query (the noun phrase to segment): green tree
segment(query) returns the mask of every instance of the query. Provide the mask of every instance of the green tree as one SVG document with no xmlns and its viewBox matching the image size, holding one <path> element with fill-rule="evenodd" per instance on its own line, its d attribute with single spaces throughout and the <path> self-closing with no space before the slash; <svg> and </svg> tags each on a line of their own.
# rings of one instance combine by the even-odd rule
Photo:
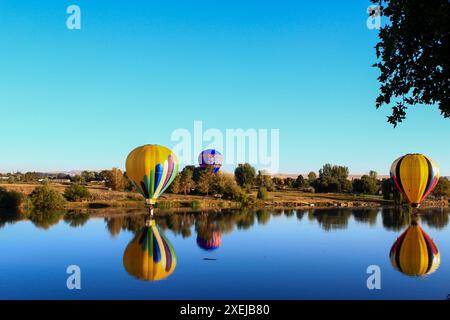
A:
<svg viewBox="0 0 450 320">
<path fill-rule="evenodd" d="M 181 171 L 180 176 L 180 190 L 186 195 L 191 192 L 191 191 L 194 186 L 193 174 L 194 172 L 195 167 L 193 166 L 187 166 Z"/>
<path fill-rule="evenodd" d="M 31 193 L 28 197 L 29 203 L 31 209 L 46 210 L 60 209 L 64 207 L 65 201 L 64 197 L 57 190 L 53 189 L 50 185 L 46 183 L 44 185 L 36 187 Z"/>
<path fill-rule="evenodd" d="M 56 179 L 65 180 L 71 180 L 71 176 L 69 174 L 63 173 L 59 173 L 56 175 Z"/>
<path fill-rule="evenodd" d="M 268 173 L 264 171 L 259 170 L 255 180 L 256 185 L 259 187 L 265 187 L 267 190 L 272 191 L 274 190 L 275 185 L 274 181 Z M 247 188 L 250 185 L 246 185 Z"/>
<path fill-rule="evenodd" d="M 79 201 L 88 198 L 90 195 L 89 191 L 85 186 L 78 184 L 73 184 L 68 187 L 65 190 L 63 196 L 69 201 Z"/>
<path fill-rule="evenodd" d="M 442 115 L 446 118 L 450 117 L 450 97 L 449 93 L 450 81 L 450 64 L 449 53 L 450 37 L 450 5 L 448 0 L 433 0 L 429 1 L 415 0 L 404 1 L 400 0 L 370 0 L 381 7 L 381 15 L 390 20 L 379 32 L 380 41 L 375 47 L 378 61 L 373 65 L 380 70 L 381 74 L 378 79 L 381 84 L 380 93 L 376 100 L 376 108 L 393 103 L 392 114 L 388 117 L 388 121 L 395 126 L 406 118 L 407 107 L 421 104 L 438 105 Z"/>
<path fill-rule="evenodd" d="M 106 182 L 106 181 L 108 178 L 110 170 L 102 170 L 102 171 L 97 173 L 96 176 L 96 180 L 98 181 L 102 181 Z"/>
<path fill-rule="evenodd" d="M 352 189 L 352 184 L 348 177 L 349 171 L 347 167 L 328 164 L 325 164 L 319 171 L 319 178 L 314 181 L 312 185 L 317 192 L 348 192 Z"/>
<path fill-rule="evenodd" d="M 215 174 L 213 178 L 213 183 L 211 189 L 211 191 L 222 196 L 223 199 L 242 201 L 248 199 L 248 198 L 245 192 L 237 183 L 233 175 L 221 173 Z"/>
<path fill-rule="evenodd" d="M 392 194 L 393 190 L 393 185 L 391 179 L 382 179 L 381 184 L 381 190 L 383 197 L 383 199 L 388 200 L 392 200 L 393 198 Z"/>
<path fill-rule="evenodd" d="M 179 194 L 181 190 L 180 181 L 180 175 L 178 174 L 172 182 L 168 189 L 168 192 L 171 193 L 175 194 Z"/>
<path fill-rule="evenodd" d="M 293 178 L 289 177 L 287 177 L 284 181 L 284 185 L 288 188 L 293 188 L 295 181 Z"/>
<path fill-rule="evenodd" d="M 307 178 L 308 176 L 308 180 L 309 184 L 312 184 L 317 178 L 317 176 L 315 172 L 311 171 L 310 173 L 309 171 Z"/>
<path fill-rule="evenodd" d="M 126 181 L 124 175 L 120 169 L 116 168 L 112 168 L 112 170 L 108 171 L 106 171 L 105 180 L 105 186 L 112 189 L 113 190 L 120 191 L 124 190 L 127 185 L 128 181 L 127 179 Z"/>
<path fill-rule="evenodd" d="M 247 163 L 243 164 L 239 164 L 237 168 L 235 170 L 235 178 L 238 184 L 242 187 L 246 187 L 250 186 L 250 187 L 254 185 L 256 177 L 256 171 L 254 167 Z"/>
<path fill-rule="evenodd" d="M 85 176 L 80 175 L 76 175 L 71 178 L 71 182 L 78 184 L 85 184 L 86 182 L 85 178 L 83 177 Z"/>
<path fill-rule="evenodd" d="M 261 187 L 258 189 L 257 198 L 257 199 L 265 201 L 268 197 L 268 193 L 266 188 L 265 187 Z"/>
<path fill-rule="evenodd" d="M 371 171 L 370 170 L 369 175 L 364 175 L 359 179 L 353 179 L 352 184 L 354 193 L 371 194 L 373 195 L 376 194 L 379 188 L 378 185 L 377 174 L 375 171 Z"/>
<path fill-rule="evenodd" d="M 450 197 L 450 180 L 446 177 L 440 177 L 440 178 L 433 192 L 434 195 L 439 197 L 443 196 L 444 197 Z"/>
<path fill-rule="evenodd" d="M 123 190 L 128 191 L 138 192 L 133 183 L 132 183 L 130 178 L 128 177 L 126 172 L 123 172 Z"/>
<path fill-rule="evenodd" d="M 81 174 L 81 175 L 84 179 L 86 182 L 90 182 L 95 180 L 96 178 L 96 173 L 92 171 L 83 171 Z"/>
<path fill-rule="evenodd" d="M 213 183 L 214 175 L 213 171 L 210 169 L 203 169 L 200 173 L 198 179 L 196 183 L 196 191 L 202 194 L 204 194 L 209 195 L 210 191 L 213 187 Z"/>
<path fill-rule="evenodd" d="M 383 199 L 388 200 L 393 200 L 396 205 L 401 205 L 403 202 L 403 197 L 401 193 L 400 193 L 392 180 L 393 179 L 383 179 L 381 182 L 381 189 L 383 197 Z"/>
<path fill-rule="evenodd" d="M 303 176 L 304 175 L 299 175 L 295 181 L 293 186 L 296 188 L 304 188 L 308 187 L 309 183 L 308 182 Z"/>
<path fill-rule="evenodd" d="M 23 196 L 21 193 L 14 191 L 8 191 L 4 188 L 0 187 L 0 208 L 9 209 L 16 209 L 20 207 L 23 201 Z"/>
<path fill-rule="evenodd" d="M 275 188 L 279 189 L 283 189 L 284 185 L 284 179 L 279 177 L 273 177 L 272 180 L 272 182 Z"/>
<path fill-rule="evenodd" d="M 22 180 L 24 182 L 37 182 L 40 177 L 38 173 L 34 172 L 26 172 L 22 177 L 21 181 Z"/>
</svg>

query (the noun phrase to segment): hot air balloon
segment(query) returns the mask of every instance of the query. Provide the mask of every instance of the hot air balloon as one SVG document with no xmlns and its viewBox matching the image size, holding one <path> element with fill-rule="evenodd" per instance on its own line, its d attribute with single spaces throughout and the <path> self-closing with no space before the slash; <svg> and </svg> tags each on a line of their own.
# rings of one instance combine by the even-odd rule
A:
<svg viewBox="0 0 450 320">
<path fill-rule="evenodd" d="M 215 231 L 210 235 L 205 237 L 200 235 L 200 233 L 197 237 L 197 245 L 202 249 L 208 251 L 213 251 L 217 249 L 221 246 L 222 242 L 222 236 L 220 232 Z"/>
<path fill-rule="evenodd" d="M 408 276 L 417 276 L 417 277 L 429 275 L 435 272 L 439 268 L 440 262 L 440 254 L 434 242 L 422 229 L 414 219 L 411 225 L 397 240 L 394 244 L 390 252 L 390 260 L 395 269 Z"/>
<path fill-rule="evenodd" d="M 141 231 L 128 245 L 123 256 L 123 264 L 127 272 L 131 275 L 141 280 L 148 281 L 159 281 L 168 278 L 174 271 L 176 267 L 176 254 L 173 247 L 167 238 L 156 228 L 155 220 L 151 219 Z"/>
<path fill-rule="evenodd" d="M 223 163 L 223 155 L 219 152 L 216 150 L 212 149 L 208 149 L 201 152 L 198 158 L 199 164 L 200 167 L 205 169 L 207 168 L 211 168 L 214 173 L 218 172 L 220 169 Z"/>
<path fill-rule="evenodd" d="M 176 155 L 169 149 L 163 146 L 155 145 L 144 145 L 133 150 L 128 156 L 126 162 L 126 173 L 135 187 L 144 197 L 148 205 L 154 205 L 159 196 L 166 190 L 175 178 L 178 173 L 178 161 Z"/>
<path fill-rule="evenodd" d="M 421 154 L 408 154 L 395 160 L 391 167 L 390 175 L 397 188 L 403 195 L 413 208 L 419 207 L 422 201 L 430 194 L 437 184 L 439 179 L 439 169 L 437 165 L 433 160 L 426 156 Z"/>
</svg>

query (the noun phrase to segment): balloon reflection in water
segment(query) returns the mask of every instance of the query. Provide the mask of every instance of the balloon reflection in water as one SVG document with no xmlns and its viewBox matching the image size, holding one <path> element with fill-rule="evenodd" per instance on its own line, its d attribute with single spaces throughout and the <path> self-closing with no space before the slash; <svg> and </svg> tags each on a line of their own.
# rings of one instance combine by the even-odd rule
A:
<svg viewBox="0 0 450 320">
<path fill-rule="evenodd" d="M 199 247 L 207 251 L 213 251 L 221 247 L 222 241 L 222 236 L 220 232 L 216 231 L 215 231 L 209 236 L 205 236 L 207 237 L 201 236 L 200 233 L 197 237 L 197 243 Z"/>
<path fill-rule="evenodd" d="M 394 244 L 390 252 L 390 259 L 393 266 L 402 273 L 409 276 L 425 276 L 433 273 L 440 267 L 440 254 L 438 248 L 430 237 L 424 232 L 415 219 L 412 222 L 410 227 L 400 236 Z"/>
<path fill-rule="evenodd" d="M 123 256 L 123 263 L 126 270 L 129 274 L 141 280 L 148 281 L 158 281 L 163 280 L 170 276 L 174 271 L 176 267 L 176 254 L 172 245 L 162 232 L 156 227 L 155 220 L 152 219 L 146 222 L 146 226 L 140 231 L 128 245 Z"/>
<path fill-rule="evenodd" d="M 222 235 L 216 221 L 209 215 L 201 215 L 196 222 L 197 240 L 197 245 L 202 249 L 208 251 L 213 251 L 218 249 L 222 244 Z"/>
</svg>

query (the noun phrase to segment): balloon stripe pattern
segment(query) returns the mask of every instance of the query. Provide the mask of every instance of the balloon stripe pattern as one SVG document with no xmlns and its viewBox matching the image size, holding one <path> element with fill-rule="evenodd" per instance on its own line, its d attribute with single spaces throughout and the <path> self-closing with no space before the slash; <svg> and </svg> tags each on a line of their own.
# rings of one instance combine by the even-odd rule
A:
<svg viewBox="0 0 450 320">
<path fill-rule="evenodd" d="M 209 168 L 211 168 L 214 173 L 218 172 L 222 166 L 223 162 L 223 155 L 219 152 L 216 150 L 212 149 L 208 149 L 201 152 L 198 158 L 199 164 L 200 167 L 204 169 Z"/>
<path fill-rule="evenodd" d="M 432 274 L 439 268 L 440 262 L 440 254 L 438 249 L 434 242 L 431 239 L 416 222 L 413 222 L 411 226 L 400 236 L 394 244 L 390 252 L 390 256 L 391 264 L 399 271 L 409 276 L 423 276 Z"/>
<path fill-rule="evenodd" d="M 169 149 L 163 146 L 155 145 L 144 145 L 133 150 L 128 156 L 126 162 L 126 173 L 132 183 L 150 204 L 154 204 L 161 194 L 164 193 L 173 181 L 178 173 L 178 161 L 176 155 Z"/>
<path fill-rule="evenodd" d="M 197 237 L 197 245 L 201 248 L 207 251 L 212 251 L 217 249 L 221 247 L 222 241 L 222 237 L 221 233 L 217 232 L 213 232 L 210 238 L 206 238 L 202 237 L 199 234 Z"/>
<path fill-rule="evenodd" d="M 396 159 L 391 167 L 390 173 L 393 181 L 397 188 L 412 207 L 418 207 L 421 203 L 432 191 L 437 185 L 439 178 L 439 169 L 437 165 L 433 160 L 426 156 L 421 154 L 409 154 Z"/>
<path fill-rule="evenodd" d="M 154 220 L 151 220 L 150 226 L 145 227 L 135 237 L 126 248 L 123 259 L 123 263 L 126 270 L 129 274 L 141 280 L 148 281 L 159 281 L 167 278 L 173 273 L 176 267 L 176 256 L 174 248 L 167 238 L 157 228 Z"/>
</svg>

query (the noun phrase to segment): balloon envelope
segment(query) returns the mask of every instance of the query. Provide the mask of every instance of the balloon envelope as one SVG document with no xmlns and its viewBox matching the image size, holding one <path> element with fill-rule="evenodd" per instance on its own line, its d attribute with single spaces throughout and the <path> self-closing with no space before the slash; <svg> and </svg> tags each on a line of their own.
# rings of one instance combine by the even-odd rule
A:
<svg viewBox="0 0 450 320">
<path fill-rule="evenodd" d="M 436 163 L 430 158 L 421 154 L 409 154 L 399 158 L 392 164 L 390 172 L 391 177 L 398 190 L 400 191 L 412 207 L 418 207 L 425 198 L 430 194 L 437 184 L 439 179 L 439 169 Z"/>
<path fill-rule="evenodd" d="M 440 262 L 440 254 L 435 244 L 416 222 L 413 222 L 411 226 L 400 236 L 394 244 L 390 252 L 390 259 L 392 264 L 396 269 L 404 274 L 411 276 L 423 276 L 431 274 L 439 268 Z"/>
<path fill-rule="evenodd" d="M 123 263 L 126 270 L 129 274 L 141 280 L 150 281 L 159 281 L 167 278 L 173 273 L 176 267 L 176 254 L 173 247 L 164 234 L 159 232 L 154 220 L 151 220 L 150 225 L 143 228 L 128 245 L 123 256 Z"/>
<path fill-rule="evenodd" d="M 150 204 L 154 204 L 158 198 L 170 185 L 178 173 L 178 161 L 176 155 L 169 149 L 163 146 L 155 145 L 144 145 L 133 150 L 128 156 L 126 162 L 126 174 L 136 188 L 147 200 Z"/>
<path fill-rule="evenodd" d="M 223 163 L 223 157 L 221 153 L 216 150 L 212 149 L 208 149 L 201 152 L 198 158 L 200 168 L 211 168 L 213 171 L 215 173 L 219 171 Z"/>
</svg>

